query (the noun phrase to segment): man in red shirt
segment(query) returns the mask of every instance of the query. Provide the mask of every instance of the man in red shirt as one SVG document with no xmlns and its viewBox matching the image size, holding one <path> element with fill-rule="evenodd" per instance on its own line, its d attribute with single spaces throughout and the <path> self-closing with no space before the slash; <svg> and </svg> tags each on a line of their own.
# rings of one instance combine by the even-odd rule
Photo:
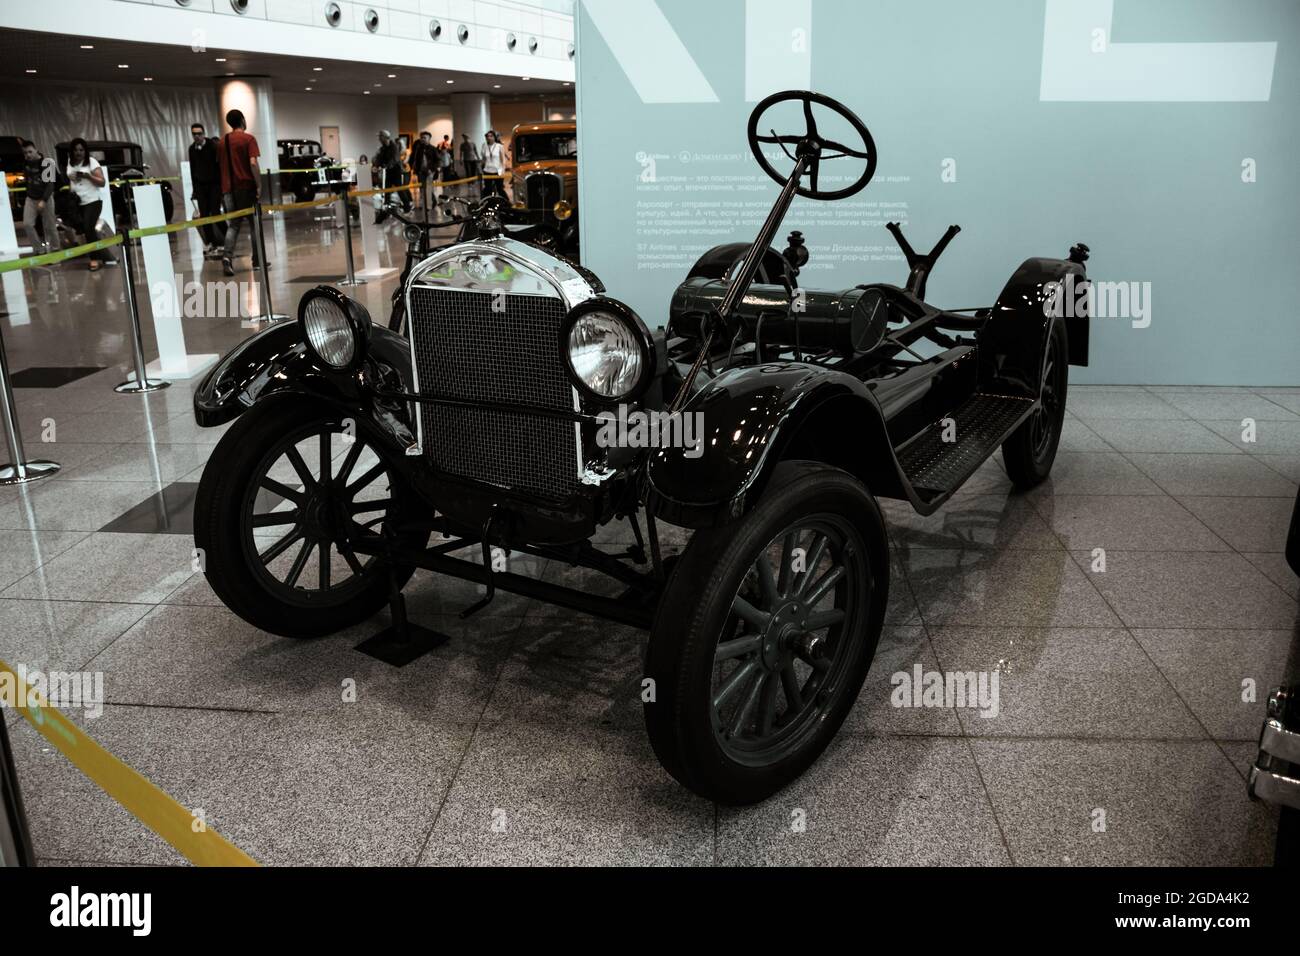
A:
<svg viewBox="0 0 1300 956">
<path fill-rule="evenodd" d="M 252 207 L 258 198 L 260 189 L 260 174 L 258 166 L 259 148 L 255 137 L 246 132 L 246 119 L 240 110 L 232 109 L 226 115 L 226 121 L 232 129 L 221 141 L 217 148 L 225 209 L 232 212 Z M 256 243 L 252 236 L 251 229 L 256 227 L 249 216 L 229 220 L 222 261 L 224 274 L 232 277 L 235 273 L 232 260 L 242 228 L 246 222 L 250 227 L 250 240 L 253 244 L 253 269 L 258 268 Z"/>
</svg>

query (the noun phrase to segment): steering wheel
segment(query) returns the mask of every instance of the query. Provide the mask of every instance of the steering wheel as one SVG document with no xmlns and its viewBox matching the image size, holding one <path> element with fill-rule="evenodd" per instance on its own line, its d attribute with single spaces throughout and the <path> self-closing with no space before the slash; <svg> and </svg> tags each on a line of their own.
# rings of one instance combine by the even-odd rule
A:
<svg viewBox="0 0 1300 956">
<path fill-rule="evenodd" d="M 747 134 L 751 151 L 763 171 L 779 184 L 785 185 L 788 177 L 776 171 L 761 150 L 760 144 L 778 144 L 793 161 L 802 156 L 808 158 L 807 173 L 810 178 L 809 187 L 797 185 L 796 194 L 807 198 L 829 201 L 852 196 L 865 187 L 874 176 L 878 159 L 875 144 L 865 124 L 848 108 L 834 99 L 813 91 L 791 90 L 772 94 L 757 104 L 749 119 Z M 789 101 L 801 101 L 807 130 L 801 135 L 778 135 L 774 129 L 768 136 L 758 136 L 759 122 L 764 113 L 774 105 Z M 852 157 L 866 160 L 866 167 L 862 175 L 849 186 L 834 190 L 822 190 L 817 187 L 821 160 Z M 840 143 L 823 138 L 819 133 L 812 109 L 814 103 L 826 107 L 847 121 L 862 139 L 862 149 L 852 149 Z M 792 154 L 789 145 L 796 147 Z M 828 155 L 825 150 L 836 151 Z"/>
</svg>

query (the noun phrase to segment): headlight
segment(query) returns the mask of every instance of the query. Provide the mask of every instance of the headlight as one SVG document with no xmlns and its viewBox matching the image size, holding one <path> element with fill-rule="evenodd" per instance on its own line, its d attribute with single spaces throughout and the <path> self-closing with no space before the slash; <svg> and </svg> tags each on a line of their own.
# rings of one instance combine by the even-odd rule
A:
<svg viewBox="0 0 1300 956">
<path fill-rule="evenodd" d="M 365 356 L 370 337 L 371 319 L 366 309 L 337 289 L 326 286 L 319 286 L 302 296 L 299 307 L 299 322 L 303 336 L 309 347 L 323 363 L 340 370 L 349 370 L 357 367 Z"/>
<path fill-rule="evenodd" d="M 652 340 L 644 324 L 632 309 L 617 300 L 599 297 L 585 301 L 571 310 L 562 327 L 561 347 L 572 378 L 581 391 L 589 397 L 599 402 L 620 402 L 639 396 L 649 384 L 654 373 Z"/>
<path fill-rule="evenodd" d="M 566 220 L 573 214 L 573 207 L 567 200 L 559 200 L 554 205 L 552 210 L 554 215 L 561 220 Z"/>
</svg>

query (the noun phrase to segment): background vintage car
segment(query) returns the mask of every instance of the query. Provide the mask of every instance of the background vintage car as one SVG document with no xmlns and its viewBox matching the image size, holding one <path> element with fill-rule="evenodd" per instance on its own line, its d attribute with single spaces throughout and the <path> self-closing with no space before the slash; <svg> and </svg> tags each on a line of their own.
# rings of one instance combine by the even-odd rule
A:
<svg viewBox="0 0 1300 956">
<path fill-rule="evenodd" d="M 319 141 L 304 139 L 279 139 L 277 143 L 277 168 L 279 172 L 279 185 L 282 196 L 292 195 L 296 201 L 303 202 L 313 199 L 321 191 L 331 188 L 330 183 L 340 183 L 343 170 L 329 167 L 336 166 L 338 160 L 325 154 Z"/>
<path fill-rule="evenodd" d="M 119 181 L 147 179 L 149 167 L 144 161 L 141 145 L 128 141 L 88 140 L 87 145 L 90 154 L 103 166 L 109 182 L 114 216 L 119 228 L 128 224 L 131 204 L 121 186 L 112 184 Z M 56 197 L 57 215 L 66 222 L 71 222 L 72 205 L 75 200 L 69 191 L 61 190 Z M 163 179 L 159 184 L 162 190 L 162 198 L 165 220 L 171 222 L 174 209 L 173 183 Z M 59 170 L 65 170 L 69 160 L 69 142 L 59 142 L 55 147 Z"/>
<path fill-rule="evenodd" d="M 21 221 L 25 193 L 21 190 L 25 185 L 24 163 L 19 136 L 0 136 L 0 171 L 4 174 L 6 185 L 9 191 L 9 200 L 15 223 Z"/>
<path fill-rule="evenodd" d="M 578 216 L 577 165 L 577 140 L 576 125 L 572 120 L 518 125 L 513 129 L 511 147 L 512 161 L 511 190 L 515 206 L 534 213 L 560 233 L 563 245 L 575 245 Z"/>
</svg>

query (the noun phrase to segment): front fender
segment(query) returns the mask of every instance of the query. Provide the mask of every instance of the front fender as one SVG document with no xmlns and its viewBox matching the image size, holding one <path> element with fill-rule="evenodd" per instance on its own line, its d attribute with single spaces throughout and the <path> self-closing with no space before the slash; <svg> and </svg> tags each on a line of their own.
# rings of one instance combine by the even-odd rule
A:
<svg viewBox="0 0 1300 956">
<path fill-rule="evenodd" d="M 278 395 L 293 394 L 324 401 L 354 413 L 364 410 L 371 411 L 376 422 L 400 445 L 412 443 L 410 409 L 403 405 L 390 408 L 374 401 L 368 382 L 380 382 L 386 390 L 410 391 L 412 380 L 407 339 L 385 328 L 372 325 L 369 351 L 360 372 L 341 373 L 322 364 L 302 340 L 298 322 L 280 322 L 261 331 L 230 350 L 207 375 L 194 394 L 195 420 L 202 427 L 214 427 L 228 422 L 258 402 Z"/>
<path fill-rule="evenodd" d="M 777 462 L 787 458 L 806 458 L 840 466 L 862 480 L 877 495 L 908 498 L 879 405 L 865 384 L 850 375 L 813 365 L 782 363 L 728 371 L 703 388 L 682 411 L 700 416 L 701 454 L 691 458 L 692 448 L 658 448 L 647 461 L 648 509 L 670 523 L 696 528 L 726 523 L 747 512 L 761 494 Z"/>
</svg>

